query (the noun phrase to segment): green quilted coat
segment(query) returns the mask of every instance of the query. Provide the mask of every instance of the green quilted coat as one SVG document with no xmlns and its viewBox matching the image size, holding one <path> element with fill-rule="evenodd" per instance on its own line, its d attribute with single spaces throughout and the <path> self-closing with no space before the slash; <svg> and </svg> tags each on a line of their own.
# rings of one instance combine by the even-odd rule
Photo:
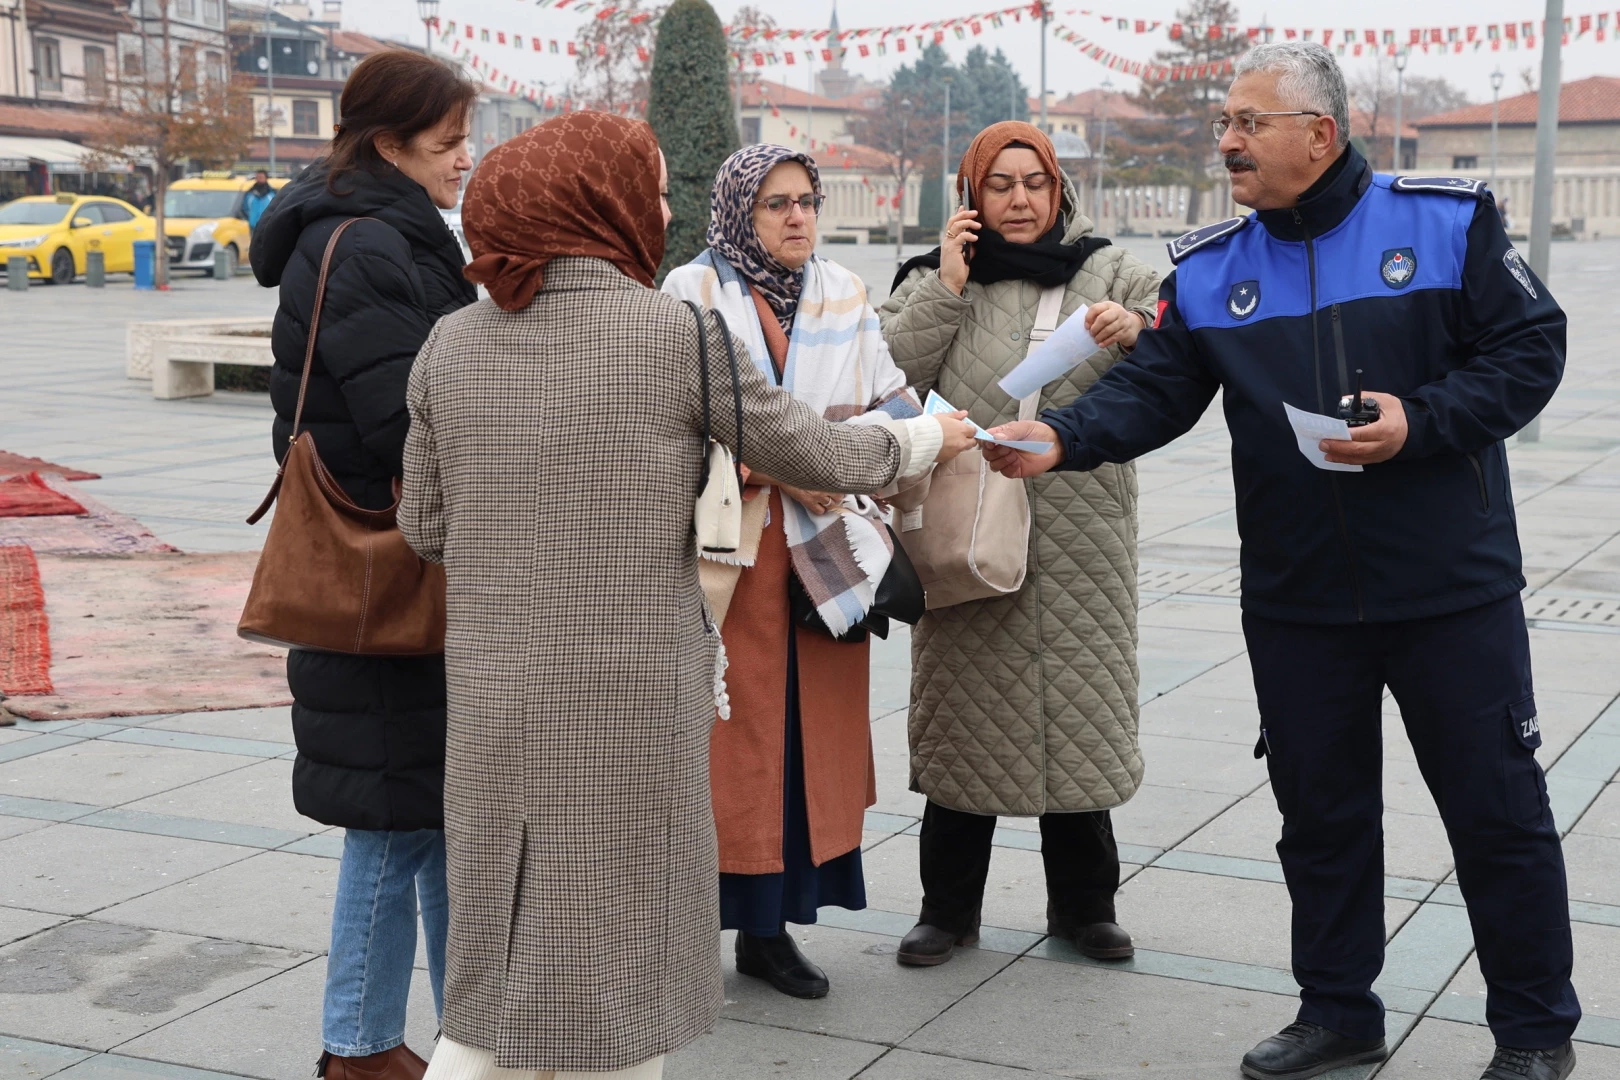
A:
<svg viewBox="0 0 1620 1080">
<path fill-rule="evenodd" d="M 1026 481 L 1033 515 L 1028 576 L 1018 593 L 927 612 L 913 632 L 909 734 L 911 787 L 941 805 L 962 811 L 1020 816 L 1107 809 L 1132 797 L 1144 772 L 1138 740 L 1137 593 L 1137 485 L 1134 465 L 1105 465 L 1090 473 L 1056 472 Z M 995 384 L 1024 357 L 1041 289 L 1031 281 L 969 282 L 960 298 L 941 283 L 937 272 L 917 269 L 880 309 L 881 328 L 895 360 L 919 394 L 933 389 L 986 427 L 1017 418 L 1018 405 Z M 1065 319 L 1080 306 L 1108 299 L 1153 317 L 1159 285 L 1158 274 L 1118 246 L 1095 251 L 1067 286 L 1061 310 Z M 1098 353 L 1042 392 L 1042 409 L 1071 402 L 1121 358 L 1116 347 Z M 1074 189 L 1065 177 L 1064 206 L 1070 224 L 1063 242 L 1074 244 L 1094 230 L 1090 219 L 1073 212 Z"/>
</svg>

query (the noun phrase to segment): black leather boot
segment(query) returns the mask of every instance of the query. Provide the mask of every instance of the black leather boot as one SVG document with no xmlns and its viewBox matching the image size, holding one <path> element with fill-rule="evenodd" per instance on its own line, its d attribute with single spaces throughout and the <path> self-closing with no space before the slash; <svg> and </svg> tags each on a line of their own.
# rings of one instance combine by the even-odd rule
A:
<svg viewBox="0 0 1620 1080">
<path fill-rule="evenodd" d="M 1049 918 L 1047 932 L 1049 936 L 1062 938 L 1073 943 L 1082 954 L 1092 959 L 1105 960 L 1121 960 L 1131 958 L 1134 954 L 1134 945 L 1129 933 L 1113 922 L 1078 924 L 1062 919 Z"/>
<path fill-rule="evenodd" d="M 1577 1059 L 1571 1041 L 1557 1048 L 1540 1050 L 1523 1050 L 1498 1046 L 1490 1063 L 1482 1075 L 1481 1080 L 1565 1080 L 1573 1071 Z"/>
<path fill-rule="evenodd" d="M 816 999 L 824 997 L 829 993 L 830 983 L 824 972 L 805 957 L 784 924 L 775 937 L 761 937 L 739 931 L 736 940 L 736 966 L 739 973 L 768 981 L 778 991 L 797 998 Z"/>
<path fill-rule="evenodd" d="M 980 938 L 976 929 L 965 934 L 957 934 L 920 921 L 902 940 L 896 955 L 898 963 L 909 966 L 935 966 L 947 962 L 952 956 L 955 947 L 976 944 Z"/>
<path fill-rule="evenodd" d="M 1252 1080 L 1306 1080 L 1340 1067 L 1384 1061 L 1388 1054 L 1385 1039 L 1351 1039 L 1309 1021 L 1297 1021 L 1277 1034 L 1261 1042 L 1242 1059 L 1242 1074 Z"/>
</svg>

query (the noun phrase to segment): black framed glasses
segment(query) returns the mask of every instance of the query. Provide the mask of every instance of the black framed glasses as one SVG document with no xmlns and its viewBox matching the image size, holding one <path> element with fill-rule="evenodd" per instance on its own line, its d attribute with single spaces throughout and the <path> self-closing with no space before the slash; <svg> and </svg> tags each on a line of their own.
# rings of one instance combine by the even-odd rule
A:
<svg viewBox="0 0 1620 1080">
<path fill-rule="evenodd" d="M 1211 121 L 1211 128 L 1217 141 L 1223 138 L 1230 128 L 1236 125 L 1241 133 L 1252 136 L 1257 133 L 1259 117 L 1305 116 L 1322 117 L 1325 113 L 1309 110 L 1285 111 L 1242 113 L 1234 117 L 1223 116 Z"/>
<path fill-rule="evenodd" d="M 775 195 L 763 200 L 756 200 L 755 205 L 763 207 L 773 214 L 785 216 L 789 213 L 792 206 L 796 205 L 808 216 L 817 216 L 825 201 L 825 196 L 818 194 L 807 194 L 796 198 L 785 195 Z"/>
<path fill-rule="evenodd" d="M 1054 183 L 1054 179 L 1050 174 L 1043 172 L 1031 173 L 1020 179 L 1003 174 L 992 174 L 985 179 L 982 186 L 985 193 L 1000 196 L 1008 195 L 1015 187 L 1022 185 L 1027 193 L 1037 193 L 1045 190 Z"/>
</svg>

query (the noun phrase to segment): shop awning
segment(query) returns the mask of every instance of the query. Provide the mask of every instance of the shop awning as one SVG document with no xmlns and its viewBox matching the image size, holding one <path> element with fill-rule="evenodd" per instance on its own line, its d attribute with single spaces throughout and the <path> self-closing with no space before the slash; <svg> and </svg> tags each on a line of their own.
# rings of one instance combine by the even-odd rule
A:
<svg viewBox="0 0 1620 1080">
<path fill-rule="evenodd" d="M 80 173 L 89 172 L 83 161 L 87 148 L 61 139 L 17 136 L 0 136 L 0 169 L 19 170 L 28 168 L 32 164 L 43 164 L 53 173 Z M 115 173 L 127 173 L 131 171 L 127 164 L 111 162 L 93 171 Z"/>
</svg>

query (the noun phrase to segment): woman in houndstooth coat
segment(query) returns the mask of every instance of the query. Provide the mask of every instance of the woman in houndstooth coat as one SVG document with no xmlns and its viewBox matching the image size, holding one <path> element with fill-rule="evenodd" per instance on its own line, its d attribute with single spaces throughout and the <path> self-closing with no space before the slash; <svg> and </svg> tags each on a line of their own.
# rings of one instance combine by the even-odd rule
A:
<svg viewBox="0 0 1620 1080">
<path fill-rule="evenodd" d="M 476 1080 L 500 1069 L 611 1072 L 656 1078 L 661 1057 L 711 1028 L 721 1004 L 716 842 L 708 782 L 718 638 L 700 592 L 691 518 L 703 462 L 698 323 L 690 308 L 650 288 L 663 249 L 662 158 L 645 123 L 583 112 L 553 119 L 500 146 L 483 160 L 464 201 L 464 224 L 475 258 L 468 271 L 492 296 L 438 323 L 412 370 L 402 530 L 423 557 L 443 561 L 448 574 L 446 834 L 451 911 L 443 1031 L 428 1077 Z M 747 465 L 807 488 L 872 492 L 970 444 L 967 425 L 925 417 L 866 428 L 827 423 L 765 381 L 743 352 L 739 365 Z M 726 340 L 710 315 L 706 324 L 715 438 L 736 445 Z"/>
</svg>

